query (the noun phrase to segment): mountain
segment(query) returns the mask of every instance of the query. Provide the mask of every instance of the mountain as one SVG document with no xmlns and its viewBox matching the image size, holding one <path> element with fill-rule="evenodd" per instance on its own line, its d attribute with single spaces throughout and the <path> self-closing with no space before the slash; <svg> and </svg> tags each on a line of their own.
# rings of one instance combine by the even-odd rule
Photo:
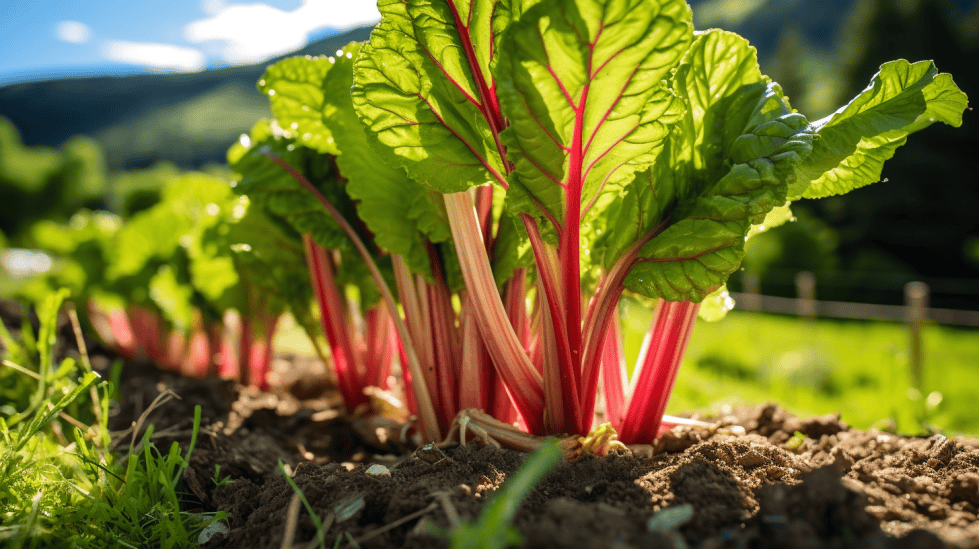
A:
<svg viewBox="0 0 979 549">
<path fill-rule="evenodd" d="M 259 64 L 206 70 L 198 73 L 174 74 L 147 74 L 63 79 L 14 84 L 0 88 L 0 116 L 7 118 L 18 128 L 25 145 L 57 146 L 75 135 L 91 135 L 105 149 L 108 169 L 143 167 L 161 160 L 168 160 L 184 167 L 195 167 L 211 162 L 222 162 L 226 148 L 259 118 L 268 115 L 268 101 L 254 89 L 270 60 Z M 370 27 L 356 29 L 318 41 L 289 55 L 317 55 L 330 54 L 351 41 L 361 41 L 369 38 Z"/>
</svg>

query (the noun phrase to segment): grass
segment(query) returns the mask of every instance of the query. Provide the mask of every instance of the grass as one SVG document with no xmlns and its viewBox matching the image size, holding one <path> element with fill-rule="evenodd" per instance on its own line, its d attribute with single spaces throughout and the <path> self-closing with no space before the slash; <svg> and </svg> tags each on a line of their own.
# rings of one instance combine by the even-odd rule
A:
<svg viewBox="0 0 979 549">
<path fill-rule="evenodd" d="M 180 479 L 194 444 L 184 454 L 175 443 L 164 455 L 150 442 L 153 429 L 149 428 L 138 445 L 130 447 L 128 456 L 120 457 L 110 451 L 112 442 L 108 428 L 109 396 L 114 389 L 93 372 L 84 352 L 78 361 L 68 357 L 55 365 L 53 353 L 58 312 L 66 293 L 52 293 L 38 310 L 41 326 L 36 338 L 29 325 L 25 325 L 20 339 L 15 340 L 0 323 L 0 340 L 5 348 L 0 372 L 0 505 L 0 546 L 13 549 L 49 547 L 56 548 L 155 547 L 170 549 L 197 547 L 197 536 L 207 524 L 223 517 L 194 514 L 180 510 L 185 498 Z M 195 413 L 194 438 L 201 418 L 199 408 Z"/>
<path fill-rule="evenodd" d="M 882 427 L 906 434 L 918 434 L 932 427 L 954 434 L 979 435 L 979 417 L 974 412 L 974 404 L 979 398 L 979 387 L 974 381 L 979 373 L 979 331 L 929 324 L 923 330 L 924 372 L 921 390 L 912 385 L 908 355 L 910 336 L 905 324 L 889 322 L 819 320 L 811 321 L 790 316 L 735 311 L 717 323 L 700 322 L 695 326 L 668 413 L 692 411 L 718 412 L 724 405 L 752 405 L 775 401 L 799 416 L 841 412 L 843 419 L 856 428 Z M 635 308 L 626 313 L 625 331 L 627 360 L 634 360 L 650 318 L 649 313 Z"/>
</svg>

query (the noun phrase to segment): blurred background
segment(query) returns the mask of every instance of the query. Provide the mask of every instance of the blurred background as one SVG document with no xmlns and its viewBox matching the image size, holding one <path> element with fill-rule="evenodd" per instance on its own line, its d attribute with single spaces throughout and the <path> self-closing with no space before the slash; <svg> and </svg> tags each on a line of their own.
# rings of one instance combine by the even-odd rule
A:
<svg viewBox="0 0 979 549">
<path fill-rule="evenodd" d="M 728 283 L 743 308 L 802 314 L 803 318 L 736 311 L 721 323 L 697 325 L 673 411 L 776 399 L 804 414 L 845 409 L 844 416 L 863 426 L 884 419 L 903 431 L 921 430 L 931 424 L 979 434 L 979 419 L 965 408 L 978 398 L 979 353 L 979 301 L 979 142 L 974 111 L 968 110 L 961 129 L 936 125 L 912 137 L 885 166 L 882 182 L 838 198 L 792 204 L 797 221 L 751 239 L 742 269 Z M 81 208 L 108 210 L 125 218 L 156 203 L 161 188 L 187 169 L 223 174 L 226 149 L 260 117 L 268 115 L 268 101 L 254 89 L 266 65 L 284 56 L 330 54 L 351 40 L 366 40 L 379 15 L 367 0 L 274 0 L 240 5 L 219 0 L 180 0 L 164 3 L 80 0 L 73 2 L 5 3 L 0 18 L 0 248 L 42 249 L 35 226 L 41 220 L 65 223 Z M 691 0 L 697 28 L 719 27 L 740 33 L 758 48 L 763 72 L 782 85 L 798 109 L 814 121 L 827 115 L 865 87 L 881 63 L 892 59 L 933 60 L 974 100 L 979 96 L 975 64 L 979 42 L 978 0 Z M 906 322 L 907 283 L 924 281 L 930 308 L 963 313 L 932 314 L 913 344 Z M 24 277 L 40 264 L 7 253 L 0 271 L 0 297 L 16 297 L 24 288 Z M 813 301 L 865 303 L 879 308 L 843 312 Z M 814 320 L 816 316 L 887 318 L 892 322 Z M 641 338 L 645 312 L 635 310 L 630 326 Z M 761 300 L 758 295 L 794 300 L 801 295 L 805 302 Z"/>
</svg>

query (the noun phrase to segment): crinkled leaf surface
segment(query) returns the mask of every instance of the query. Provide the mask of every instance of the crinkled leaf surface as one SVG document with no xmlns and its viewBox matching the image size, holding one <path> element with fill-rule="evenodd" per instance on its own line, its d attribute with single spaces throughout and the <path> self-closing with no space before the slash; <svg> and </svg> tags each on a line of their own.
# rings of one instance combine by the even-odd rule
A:
<svg viewBox="0 0 979 549">
<path fill-rule="evenodd" d="M 367 135 L 394 152 L 399 162 L 413 178 L 443 192 L 456 192 L 491 181 L 505 184 L 506 167 L 497 137 L 503 126 L 490 69 L 500 34 L 512 15 L 511 3 L 491 0 L 380 0 L 377 6 L 383 17 L 354 63 L 353 102 L 358 115 L 368 129 Z"/>
<path fill-rule="evenodd" d="M 612 259 L 662 221 L 669 220 L 669 226 L 639 251 L 638 262 L 624 281 L 627 288 L 648 297 L 698 302 L 721 287 L 741 262 L 745 238 L 752 224 L 761 223 L 773 208 L 784 205 L 787 186 L 792 179 L 795 167 L 811 149 L 812 134 L 804 117 L 793 112 L 780 88 L 760 73 L 756 52 L 741 36 L 723 31 L 711 31 L 698 35 L 673 77 L 672 87 L 688 105 L 682 120 L 676 124 L 656 164 L 637 176 L 610 211 L 616 211 L 617 221 L 607 238 L 601 242 L 606 262 Z"/>
<path fill-rule="evenodd" d="M 813 124 L 817 137 L 812 152 L 797 169 L 797 180 L 789 189 L 789 198 L 819 198 L 841 194 L 880 181 L 883 163 L 892 157 L 896 149 L 905 143 L 908 135 L 939 121 L 957 127 L 961 125 L 963 112 L 968 104 L 966 95 L 957 87 L 949 74 L 939 72 L 932 61 L 923 61 L 911 64 L 904 59 L 884 64 L 869 86 L 848 104 L 832 115 Z"/>
<path fill-rule="evenodd" d="M 567 214 L 578 224 L 581 212 L 603 192 L 615 191 L 631 180 L 634 173 L 651 165 L 679 112 L 676 99 L 663 82 L 692 39 L 691 11 L 683 0 L 545 0 L 524 13 L 519 21 L 512 24 L 500 46 L 502 50 L 494 71 L 498 81 L 501 106 L 511 125 L 502 135 L 515 168 L 510 178 L 508 204 L 511 211 L 524 212 L 540 218 L 550 216 L 563 226 Z"/>
</svg>

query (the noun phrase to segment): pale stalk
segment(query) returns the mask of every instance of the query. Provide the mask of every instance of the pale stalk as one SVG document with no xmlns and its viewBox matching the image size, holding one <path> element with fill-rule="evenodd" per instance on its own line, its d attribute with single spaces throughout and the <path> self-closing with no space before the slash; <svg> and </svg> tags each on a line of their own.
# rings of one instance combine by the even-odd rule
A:
<svg viewBox="0 0 979 549">
<path fill-rule="evenodd" d="M 474 210 L 472 193 L 468 191 L 443 195 L 456 249 L 467 290 L 476 305 L 477 320 L 486 345 L 498 372 L 513 393 L 515 404 L 530 428 L 535 431 L 542 429 L 544 405 L 542 377 L 532 365 L 508 319 L 496 286 L 482 240 L 482 234 Z"/>
</svg>

